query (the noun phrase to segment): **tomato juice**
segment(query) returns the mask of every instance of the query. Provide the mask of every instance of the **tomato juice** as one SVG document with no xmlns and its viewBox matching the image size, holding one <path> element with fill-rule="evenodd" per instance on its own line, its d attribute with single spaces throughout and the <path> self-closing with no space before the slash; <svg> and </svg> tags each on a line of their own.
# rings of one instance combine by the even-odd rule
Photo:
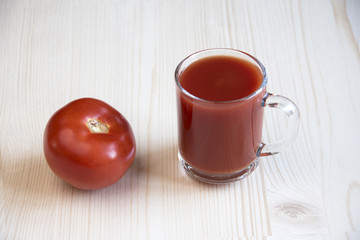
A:
<svg viewBox="0 0 360 240">
<path fill-rule="evenodd" d="M 193 168 L 206 173 L 217 174 L 227 174 L 240 171 L 248 167 L 257 157 L 257 152 L 261 143 L 263 113 L 262 102 L 266 90 L 262 85 L 264 77 L 262 69 L 255 62 L 239 57 L 221 55 L 205 57 L 194 61 L 179 73 L 178 80 L 177 95 L 179 135 L 179 155 Z"/>
</svg>

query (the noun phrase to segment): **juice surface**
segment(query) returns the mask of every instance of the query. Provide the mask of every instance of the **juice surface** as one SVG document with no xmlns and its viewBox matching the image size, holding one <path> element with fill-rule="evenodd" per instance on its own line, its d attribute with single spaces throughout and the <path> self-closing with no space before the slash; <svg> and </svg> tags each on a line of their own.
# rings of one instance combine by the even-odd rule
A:
<svg viewBox="0 0 360 240">
<path fill-rule="evenodd" d="M 212 101 L 229 101 L 243 98 L 254 92 L 260 87 L 262 80 L 262 74 L 258 67 L 247 60 L 239 58 L 227 56 L 214 56 L 208 57 L 196 61 L 186 68 L 181 75 L 180 80 L 180 84 L 186 91 L 199 98 Z"/>
</svg>

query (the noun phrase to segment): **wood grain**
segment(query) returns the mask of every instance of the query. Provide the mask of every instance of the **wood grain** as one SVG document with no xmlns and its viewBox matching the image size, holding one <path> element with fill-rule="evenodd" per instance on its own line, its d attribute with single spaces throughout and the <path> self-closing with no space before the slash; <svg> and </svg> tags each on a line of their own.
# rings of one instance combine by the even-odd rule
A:
<svg viewBox="0 0 360 240">
<path fill-rule="evenodd" d="M 2 0 L 0 7 L 0 239 L 278 239 L 360 239 L 360 166 L 357 150 L 360 133 L 360 96 L 358 92 L 360 88 L 360 5 L 358 0 L 276 1 L 197 0 L 167 1 L 162 0 L 54 1 L 29 0 L 24 2 Z M 269 75 L 268 91 L 290 97 L 299 107 L 301 114 L 301 124 L 297 141 L 286 151 L 276 156 L 264 158 L 256 171 L 243 181 L 224 185 L 208 185 L 189 179 L 177 162 L 177 132 L 174 75 L 175 66 L 186 56 L 198 50 L 213 47 L 229 47 L 243 50 L 254 55 L 263 62 Z M 134 130 L 137 143 L 137 154 L 133 166 L 119 182 L 110 187 L 95 191 L 80 191 L 69 186 L 56 177 L 47 166 L 42 149 L 42 135 L 46 122 L 56 110 L 70 101 L 84 96 L 102 99 L 118 109 L 130 122 Z M 285 116 L 275 111 L 267 110 L 264 125 L 264 141 L 274 141 L 284 135 Z"/>
</svg>

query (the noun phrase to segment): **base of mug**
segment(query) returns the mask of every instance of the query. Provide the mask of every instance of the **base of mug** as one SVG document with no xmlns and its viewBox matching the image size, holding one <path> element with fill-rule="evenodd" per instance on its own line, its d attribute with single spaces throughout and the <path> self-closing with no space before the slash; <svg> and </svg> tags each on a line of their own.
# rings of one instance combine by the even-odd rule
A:
<svg viewBox="0 0 360 240">
<path fill-rule="evenodd" d="M 185 171 L 189 176 L 197 180 L 207 183 L 216 184 L 223 183 L 227 183 L 241 180 L 245 178 L 251 174 L 257 167 L 259 163 L 259 158 L 256 158 L 249 166 L 242 170 L 234 173 L 222 174 L 215 174 L 202 171 L 197 169 L 193 167 L 184 160 L 180 153 L 178 155 L 179 160 Z"/>
</svg>

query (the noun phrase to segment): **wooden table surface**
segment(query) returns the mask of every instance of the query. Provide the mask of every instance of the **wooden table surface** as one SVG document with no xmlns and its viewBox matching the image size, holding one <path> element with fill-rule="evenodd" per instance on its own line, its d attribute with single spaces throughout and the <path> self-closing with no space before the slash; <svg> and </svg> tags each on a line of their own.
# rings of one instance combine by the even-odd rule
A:
<svg viewBox="0 0 360 240">
<path fill-rule="evenodd" d="M 358 153 L 360 129 L 360 0 L 274 0 L 183 0 L 172 1 L 158 0 L 85 1 L 1 0 L 0 5 L 0 152 L 0 239 L 246 239 L 360 239 L 360 158 Z M 176 65 L 184 58 L 195 51 L 215 47 L 223 47 L 239 49 L 254 55 L 263 62 L 269 75 L 268 91 L 290 97 L 298 106 L 301 113 L 301 122 L 297 141 L 280 155 L 263 158 L 259 167 L 245 180 L 223 185 L 208 185 L 190 179 L 181 168 L 177 159 L 177 125 L 174 74 Z M 94 191 L 82 191 L 69 186 L 57 177 L 48 167 L 43 152 L 42 139 L 45 125 L 52 114 L 66 103 L 81 97 L 94 97 L 105 101 L 120 111 L 132 125 L 137 143 L 137 153 L 133 165 L 122 179 L 110 187 Z M 285 116 L 274 110 L 266 110 L 263 138 L 265 142 L 279 139 L 284 132 Z"/>
</svg>

